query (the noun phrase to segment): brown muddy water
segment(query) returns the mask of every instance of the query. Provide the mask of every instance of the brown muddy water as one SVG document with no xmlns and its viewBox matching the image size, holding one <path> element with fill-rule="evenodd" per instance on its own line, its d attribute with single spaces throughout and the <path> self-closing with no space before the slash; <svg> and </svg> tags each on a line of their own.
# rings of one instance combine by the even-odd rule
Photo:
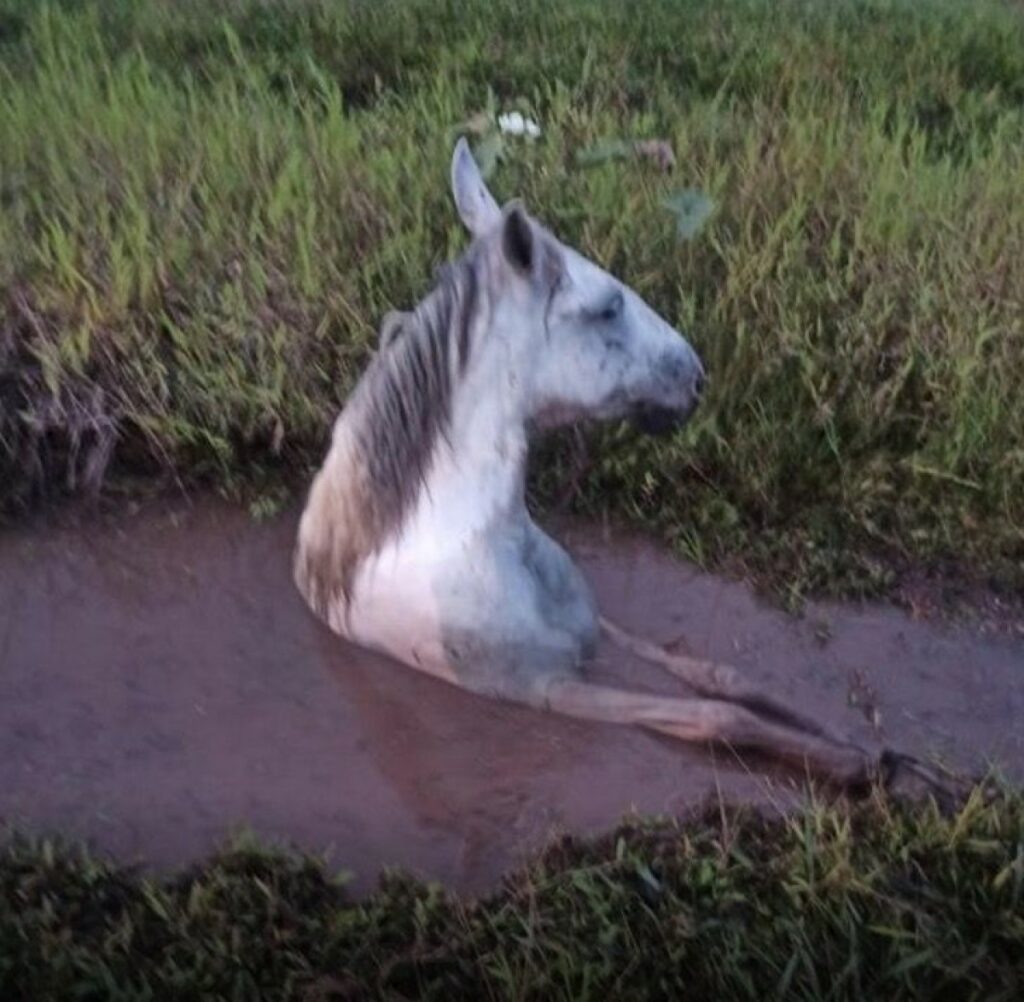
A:
<svg viewBox="0 0 1024 1002">
<path fill-rule="evenodd" d="M 330 854 L 331 863 L 354 872 L 357 892 L 372 887 L 382 866 L 398 866 L 462 890 L 481 891 L 555 833 L 604 831 L 631 811 L 680 815 L 710 796 L 752 800 L 778 810 L 794 802 L 797 778 L 720 749 L 688 748 L 635 730 L 568 720 L 477 698 L 343 643 L 312 618 L 293 589 L 289 570 L 295 515 L 258 523 L 237 509 L 206 501 L 27 528 L 0 536 L 0 818 L 27 830 L 82 838 L 123 860 L 157 866 L 180 865 L 205 854 L 242 825 L 265 837 Z M 861 736 L 879 735 L 898 747 L 974 770 L 994 764 L 1017 782 L 1024 777 L 1024 639 L 912 619 L 891 607 L 814 605 L 798 620 L 760 603 L 746 587 L 695 571 L 636 538 L 576 526 L 559 533 L 592 581 L 603 612 L 631 631 L 742 667 L 781 696 Z M 673 681 L 605 647 L 596 674 L 633 685 L 677 692 Z"/>
</svg>

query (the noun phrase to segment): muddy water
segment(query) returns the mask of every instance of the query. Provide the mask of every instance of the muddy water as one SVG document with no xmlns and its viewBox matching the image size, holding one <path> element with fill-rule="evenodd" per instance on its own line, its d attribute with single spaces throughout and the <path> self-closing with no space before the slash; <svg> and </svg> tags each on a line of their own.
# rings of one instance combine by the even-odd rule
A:
<svg viewBox="0 0 1024 1002">
<path fill-rule="evenodd" d="M 293 590 L 288 572 L 295 516 L 258 524 L 232 508 L 208 503 L 26 530 L 0 537 L 0 817 L 36 831 L 72 834 L 124 859 L 158 865 L 180 864 L 207 852 L 238 826 L 330 854 L 366 890 L 382 866 L 397 865 L 465 890 L 481 890 L 554 832 L 603 830 L 631 810 L 677 814 L 716 792 L 783 807 L 796 796 L 791 777 L 719 751 L 682 747 L 630 729 L 560 719 L 476 698 L 344 644 L 313 620 Z M 796 621 L 757 602 L 746 588 L 695 572 L 639 541 L 578 528 L 561 533 L 594 584 L 603 611 L 623 625 L 694 653 L 731 661 L 812 712 L 870 738 L 874 729 L 907 750 L 938 754 L 966 768 L 996 762 L 1015 779 L 1024 778 L 1024 642 L 912 621 L 893 609 L 817 606 Z M 671 681 L 604 648 L 596 674 L 634 685 L 674 691 Z"/>
</svg>

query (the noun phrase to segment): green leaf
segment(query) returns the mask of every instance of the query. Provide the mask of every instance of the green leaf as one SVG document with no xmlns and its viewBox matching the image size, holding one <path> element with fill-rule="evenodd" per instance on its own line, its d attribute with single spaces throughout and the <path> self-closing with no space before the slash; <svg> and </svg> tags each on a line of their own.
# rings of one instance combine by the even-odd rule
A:
<svg viewBox="0 0 1024 1002">
<path fill-rule="evenodd" d="M 706 194 L 696 189 L 686 189 L 666 197 L 662 203 L 676 218 L 677 235 L 680 240 L 687 241 L 691 240 L 700 232 L 711 216 L 715 208 L 713 200 Z"/>
<path fill-rule="evenodd" d="M 482 175 L 485 180 L 492 175 L 499 161 L 504 156 L 504 142 L 500 133 L 492 132 L 483 139 L 478 145 L 475 152 L 475 156 Z"/>
<path fill-rule="evenodd" d="M 457 136 L 467 134 L 477 136 L 484 136 L 493 126 L 493 117 L 484 109 L 475 113 L 466 119 L 449 128 L 449 136 Z"/>
<path fill-rule="evenodd" d="M 612 139 L 604 139 L 598 141 L 588 148 L 577 153 L 576 161 L 579 166 L 594 166 L 615 159 L 625 159 L 633 155 L 633 144 L 622 140 Z"/>
</svg>

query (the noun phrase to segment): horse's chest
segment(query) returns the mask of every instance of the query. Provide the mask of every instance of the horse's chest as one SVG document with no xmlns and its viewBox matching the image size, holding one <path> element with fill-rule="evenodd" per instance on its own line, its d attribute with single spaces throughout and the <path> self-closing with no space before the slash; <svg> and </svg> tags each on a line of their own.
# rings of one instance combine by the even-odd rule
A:
<svg viewBox="0 0 1024 1002">
<path fill-rule="evenodd" d="M 350 619 L 353 639 L 385 649 L 405 662 L 424 668 L 424 660 L 441 660 L 445 668 L 434 673 L 449 675 L 459 670 L 459 662 L 471 649 L 474 660 L 500 661 L 506 651 L 526 652 L 541 661 L 545 648 L 557 649 L 558 661 L 576 659 L 589 648 L 596 633 L 596 619 L 589 590 L 565 553 L 531 525 L 515 531 L 446 542 L 408 538 L 393 545 L 368 562 L 357 578 Z"/>
</svg>

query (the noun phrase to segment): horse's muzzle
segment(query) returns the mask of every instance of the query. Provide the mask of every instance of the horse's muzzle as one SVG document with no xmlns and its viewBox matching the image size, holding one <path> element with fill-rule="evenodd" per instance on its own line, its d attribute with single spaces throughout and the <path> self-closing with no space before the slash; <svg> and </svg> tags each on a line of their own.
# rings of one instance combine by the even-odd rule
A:
<svg viewBox="0 0 1024 1002">
<path fill-rule="evenodd" d="M 692 416 L 701 398 L 706 381 L 706 375 L 700 360 L 688 343 L 683 342 L 681 349 L 675 348 L 663 356 L 657 368 L 660 379 L 661 392 L 635 404 L 631 416 L 634 423 L 642 433 L 658 436 L 667 435 L 680 429 Z"/>
<path fill-rule="evenodd" d="M 632 419 L 635 426 L 643 433 L 654 436 L 666 436 L 682 428 L 689 419 L 696 408 L 697 401 L 695 400 L 683 409 L 647 404 L 639 405 L 633 410 Z"/>
</svg>

